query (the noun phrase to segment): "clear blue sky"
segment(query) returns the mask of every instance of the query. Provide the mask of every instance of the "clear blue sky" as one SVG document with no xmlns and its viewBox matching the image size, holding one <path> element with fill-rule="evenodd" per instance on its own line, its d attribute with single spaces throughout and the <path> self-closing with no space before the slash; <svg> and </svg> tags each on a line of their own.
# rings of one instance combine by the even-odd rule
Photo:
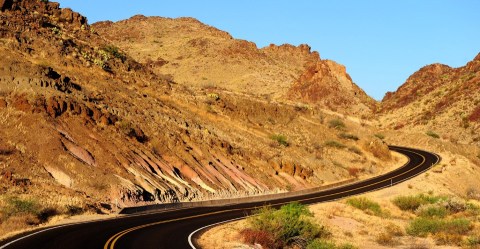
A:
<svg viewBox="0 0 480 249">
<path fill-rule="evenodd" d="M 234 37 L 255 42 L 259 48 L 271 43 L 278 44 L 288 43 L 296 45 L 306 43 L 320 53 L 322 59 L 331 59 L 345 65 L 353 80 L 371 96 L 380 100 L 387 91 L 395 91 L 413 73 L 421 67 L 436 62 L 458 67 L 473 59 L 480 51 L 480 0 L 403 0 L 399 1 L 349 0 L 298 0 L 294 1 L 280 0 L 245 0 L 241 1 L 219 0 L 191 1 L 173 0 L 143 0 L 139 1 L 105 0 L 60 0 L 61 7 L 69 7 L 88 17 L 90 23 L 103 20 L 117 21 L 139 14 L 150 16 L 177 17 L 194 17 L 205 23 L 228 32 Z"/>
</svg>

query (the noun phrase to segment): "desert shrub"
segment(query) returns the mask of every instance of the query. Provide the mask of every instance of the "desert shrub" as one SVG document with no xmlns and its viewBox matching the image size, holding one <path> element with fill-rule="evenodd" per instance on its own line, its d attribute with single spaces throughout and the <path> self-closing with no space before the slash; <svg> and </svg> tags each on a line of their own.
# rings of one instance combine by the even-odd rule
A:
<svg viewBox="0 0 480 249">
<path fill-rule="evenodd" d="M 458 234 L 453 234 L 442 232 L 436 234 L 432 237 L 434 238 L 437 245 L 455 245 L 459 246 L 462 244 L 463 240 L 463 236 Z"/>
<path fill-rule="evenodd" d="M 343 244 L 342 244 L 336 247 L 338 249 L 356 249 L 357 247 L 351 244 L 347 243 Z"/>
<path fill-rule="evenodd" d="M 437 139 L 441 137 L 436 133 L 435 132 L 430 130 L 431 131 L 427 131 L 426 134 L 427 135 L 429 136 Z"/>
<path fill-rule="evenodd" d="M 60 214 L 56 208 L 48 207 L 43 207 L 34 199 L 23 199 L 16 197 L 12 197 L 10 198 L 5 198 L 4 201 L 5 205 L 0 212 L 0 234 L 3 231 L 13 231 L 23 229 L 33 225 L 37 225 L 43 222 L 47 221 L 53 216 Z"/>
<path fill-rule="evenodd" d="M 427 218 L 444 218 L 450 214 L 449 210 L 447 210 L 444 206 L 436 204 L 427 204 L 419 207 L 416 212 L 419 216 Z"/>
<path fill-rule="evenodd" d="M 335 249 L 336 247 L 335 243 L 319 239 L 317 239 L 308 244 L 307 249 Z"/>
<path fill-rule="evenodd" d="M 466 238 L 465 243 L 465 244 L 467 247 L 476 248 L 480 248 L 480 235 L 473 235 L 475 236 L 470 236 Z"/>
<path fill-rule="evenodd" d="M 342 129 L 346 128 L 346 126 L 344 122 L 342 120 L 338 119 L 334 119 L 329 121 L 329 127 L 332 128 L 338 129 Z"/>
<path fill-rule="evenodd" d="M 383 213 L 379 204 L 364 197 L 359 197 L 357 198 L 351 198 L 347 200 L 347 204 L 348 204 L 352 206 L 363 211 L 369 212 L 375 215 L 380 215 Z"/>
<path fill-rule="evenodd" d="M 287 142 L 287 137 L 285 135 L 279 134 L 274 134 L 270 136 L 271 139 L 275 141 L 280 145 L 287 147 L 290 145 L 288 141 Z"/>
<path fill-rule="evenodd" d="M 313 216 L 306 206 L 298 203 L 291 203 L 281 207 L 279 210 L 275 210 L 269 207 L 263 207 L 255 212 L 256 215 L 249 218 L 248 222 L 254 231 L 263 231 L 271 235 L 275 241 L 280 241 L 284 244 L 288 244 L 300 238 L 306 242 L 309 242 L 316 238 L 324 238 L 329 236 L 330 234 L 325 227 L 317 225 L 310 220 L 309 217 Z"/>
<path fill-rule="evenodd" d="M 218 101 L 220 98 L 219 94 L 217 93 L 208 93 L 207 96 L 208 98 L 214 100 L 214 101 Z"/>
<path fill-rule="evenodd" d="M 480 216 L 480 206 L 476 205 L 472 203 L 466 203 L 466 208 L 467 206 L 466 210 L 469 215 L 474 216 Z"/>
<path fill-rule="evenodd" d="M 339 137 L 343 139 L 347 139 L 357 141 L 359 140 L 359 137 L 355 135 L 346 133 L 342 133 L 338 135 Z"/>
<path fill-rule="evenodd" d="M 337 245 L 333 242 L 324 240 L 325 239 L 316 239 L 311 242 L 311 243 L 307 245 L 306 249 L 354 249 L 358 248 L 354 246 L 354 245 L 346 243 L 347 244 Z"/>
<path fill-rule="evenodd" d="M 426 204 L 428 205 L 423 205 L 419 207 L 416 211 L 417 215 L 427 218 L 433 218 L 437 217 L 438 218 L 442 218 L 446 217 L 449 213 L 449 212 L 443 205 L 433 204 Z"/>
<path fill-rule="evenodd" d="M 100 50 L 104 51 L 109 54 L 116 58 L 120 59 L 123 63 L 126 59 L 126 55 L 120 51 L 118 47 L 111 45 L 106 45 Z"/>
<path fill-rule="evenodd" d="M 396 197 L 393 201 L 394 204 L 402 210 L 405 211 L 414 211 L 418 209 L 421 205 L 429 204 L 433 204 L 445 199 L 444 197 L 421 194 L 418 194 L 420 195 L 412 196 L 402 196 Z"/>
<path fill-rule="evenodd" d="M 386 246 L 393 246 L 397 244 L 397 241 L 395 241 L 394 237 L 392 234 L 384 232 L 382 232 L 376 236 L 375 240 L 378 244 Z"/>
<path fill-rule="evenodd" d="M 437 219 L 419 217 L 411 221 L 407 229 L 407 234 L 414 236 L 419 236 L 424 237 L 430 234 L 436 234 L 442 232 L 452 234 L 465 234 L 472 229 L 470 220 L 465 219 L 461 218 L 449 220 Z"/>
<path fill-rule="evenodd" d="M 392 235 L 393 236 L 403 236 L 405 235 L 405 231 L 400 226 L 396 225 L 393 223 L 388 223 L 385 227 L 385 232 Z"/>
<path fill-rule="evenodd" d="M 363 153 L 359 148 L 355 146 L 352 146 L 348 148 L 349 151 L 354 153 L 358 155 L 362 155 Z"/>
<path fill-rule="evenodd" d="M 464 201 L 458 198 L 450 198 L 448 199 L 443 201 L 442 203 L 445 208 L 450 212 L 453 213 L 457 213 L 462 212 L 467 210 L 467 203 Z"/>
<path fill-rule="evenodd" d="M 374 136 L 382 140 L 385 138 L 385 135 L 381 134 L 375 134 Z"/>
<path fill-rule="evenodd" d="M 330 141 L 325 142 L 325 146 L 341 149 L 342 149 L 347 147 L 343 144 L 333 140 L 328 140 Z"/>
<path fill-rule="evenodd" d="M 15 198 L 11 198 L 7 199 L 7 206 L 3 212 L 5 216 L 10 217 L 10 216 L 14 216 L 20 214 L 30 214 L 37 215 L 39 214 L 41 210 L 41 206 L 37 203 L 37 201 L 31 199 L 27 200 L 22 199 L 14 197 Z"/>
</svg>

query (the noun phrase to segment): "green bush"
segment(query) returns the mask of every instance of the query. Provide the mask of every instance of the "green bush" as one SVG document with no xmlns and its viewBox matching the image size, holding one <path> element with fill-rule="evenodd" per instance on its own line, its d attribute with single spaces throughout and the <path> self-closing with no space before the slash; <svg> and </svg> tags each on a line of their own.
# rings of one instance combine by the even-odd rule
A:
<svg viewBox="0 0 480 249">
<path fill-rule="evenodd" d="M 374 136 L 382 140 L 385 138 L 385 135 L 381 134 L 375 134 Z"/>
<path fill-rule="evenodd" d="M 433 131 L 427 131 L 426 134 L 427 135 L 429 136 L 437 139 L 441 137 L 436 133 Z"/>
<path fill-rule="evenodd" d="M 346 126 L 344 122 L 339 119 L 334 119 L 329 121 L 329 127 L 331 128 L 340 129 L 344 129 Z"/>
<path fill-rule="evenodd" d="M 287 142 L 287 137 L 285 135 L 279 134 L 274 134 L 270 136 L 271 139 L 275 141 L 279 144 L 284 146 L 287 147 L 290 145 L 288 141 Z"/>
<path fill-rule="evenodd" d="M 436 204 L 426 204 L 428 205 L 423 205 L 418 208 L 416 212 L 419 216 L 427 218 L 442 218 L 446 217 L 449 213 L 449 211 L 443 206 Z"/>
<path fill-rule="evenodd" d="M 480 235 L 475 235 L 477 236 L 472 236 L 468 237 L 465 241 L 465 244 L 467 247 L 471 247 L 478 248 L 476 247 L 480 246 Z"/>
<path fill-rule="evenodd" d="M 308 244 L 307 249 L 335 249 L 336 247 L 335 243 L 323 240 L 317 239 Z"/>
<path fill-rule="evenodd" d="M 379 204 L 364 197 L 360 197 L 358 198 L 351 198 L 347 200 L 347 204 L 348 204 L 360 210 L 370 212 L 375 215 L 380 215 L 383 213 Z"/>
<path fill-rule="evenodd" d="M 443 232 L 449 234 L 465 234 L 472 229 L 471 223 L 469 220 L 461 218 L 457 219 L 448 220 L 427 218 L 419 217 L 410 222 L 409 226 L 407 227 L 407 231 L 408 235 L 425 237 L 429 234 L 435 234 Z"/>
<path fill-rule="evenodd" d="M 355 146 L 352 146 L 348 148 L 349 151 L 359 155 L 362 155 L 363 153 L 359 148 Z"/>
<path fill-rule="evenodd" d="M 105 46 L 101 49 L 114 57 L 120 59 L 123 63 L 126 59 L 126 55 L 120 51 L 118 47 L 111 45 L 107 45 Z"/>
<path fill-rule="evenodd" d="M 359 140 L 359 137 L 355 135 L 346 133 L 343 133 L 339 134 L 339 137 L 343 139 L 347 139 L 357 141 Z"/>
<path fill-rule="evenodd" d="M 5 209 L 3 213 L 8 217 L 16 215 L 21 213 L 38 215 L 41 211 L 41 206 L 34 200 L 25 200 L 14 197 L 14 198 L 7 199 L 7 203 L 8 205 L 6 209 Z"/>
<path fill-rule="evenodd" d="M 402 210 L 405 211 L 412 211 L 412 212 L 419 208 L 422 205 L 429 204 L 433 204 L 446 199 L 445 197 L 436 196 L 420 194 L 421 195 L 411 196 L 400 196 L 394 199 L 393 203 Z"/>
<path fill-rule="evenodd" d="M 298 203 L 291 203 L 281 207 L 279 210 L 275 210 L 269 207 L 263 207 L 255 212 L 256 215 L 251 217 L 247 220 L 253 230 L 265 232 L 272 235 L 275 241 L 281 241 L 287 244 L 291 243 L 296 238 L 301 238 L 308 243 L 316 238 L 324 238 L 329 236 L 330 234 L 325 228 L 314 223 L 308 218 L 313 216 L 306 206 Z"/>
<path fill-rule="evenodd" d="M 345 145 L 333 140 L 332 140 L 325 142 L 325 146 L 341 149 L 346 148 L 346 146 Z"/>
<path fill-rule="evenodd" d="M 311 243 L 307 245 L 306 249 L 355 249 L 358 248 L 348 243 L 346 244 L 338 245 L 338 246 L 333 242 L 328 241 L 321 239 L 316 239 L 311 242 Z"/>
</svg>

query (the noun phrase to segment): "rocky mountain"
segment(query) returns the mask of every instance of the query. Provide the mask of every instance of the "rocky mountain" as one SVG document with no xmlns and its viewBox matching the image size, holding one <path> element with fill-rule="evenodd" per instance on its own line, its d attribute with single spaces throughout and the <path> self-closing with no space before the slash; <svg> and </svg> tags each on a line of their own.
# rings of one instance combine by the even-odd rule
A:
<svg viewBox="0 0 480 249">
<path fill-rule="evenodd" d="M 257 49 L 254 43 L 232 39 L 228 34 L 190 19 L 145 18 L 140 16 L 118 23 L 102 23 L 91 26 L 82 15 L 53 2 L 32 0 L 0 0 L 0 234 L 44 222 L 52 215 L 70 215 L 85 211 L 112 212 L 123 206 L 229 197 L 301 189 L 379 173 L 395 163 L 385 144 L 377 138 L 368 123 L 347 115 L 347 107 L 359 113 L 368 113 L 373 103 L 351 81 L 343 67 L 331 61 L 320 60 L 318 54 L 305 45 L 297 47 L 286 45 Z M 18 204 L 27 203 L 36 209 L 30 213 L 16 212 Z M 315 93 L 315 89 L 329 91 L 330 95 L 321 97 Z M 159 34 L 147 36 L 154 26 Z M 304 94 L 296 94 L 304 88 L 309 90 Z M 353 98 L 336 101 L 339 96 Z"/>
<path fill-rule="evenodd" d="M 357 86 L 353 82 L 343 66 L 329 60 L 321 60 L 318 52 L 312 52 L 308 45 L 301 45 L 297 47 L 287 44 L 279 46 L 273 44 L 264 48 L 259 49 L 254 43 L 243 40 L 235 39 L 228 33 L 206 25 L 192 18 L 179 18 L 175 19 L 156 17 L 135 16 L 127 20 L 116 22 L 104 22 L 93 24 L 96 30 L 114 44 L 131 54 L 136 60 L 151 67 L 155 72 L 171 76 L 179 84 L 190 86 L 216 86 L 230 91 L 245 93 L 251 95 L 264 96 L 281 101 L 289 100 L 306 103 L 341 112 L 359 115 L 369 115 L 377 104 Z"/>
<path fill-rule="evenodd" d="M 468 144 L 474 143 L 480 145 L 480 54 L 464 66 L 457 68 L 452 68 L 446 65 L 436 64 L 425 66 L 408 78 L 406 82 L 398 88 L 396 92 L 388 92 L 382 101 L 380 113 L 384 114 L 382 120 L 389 128 L 409 130 L 414 129 L 433 132 L 446 140 Z"/>
</svg>

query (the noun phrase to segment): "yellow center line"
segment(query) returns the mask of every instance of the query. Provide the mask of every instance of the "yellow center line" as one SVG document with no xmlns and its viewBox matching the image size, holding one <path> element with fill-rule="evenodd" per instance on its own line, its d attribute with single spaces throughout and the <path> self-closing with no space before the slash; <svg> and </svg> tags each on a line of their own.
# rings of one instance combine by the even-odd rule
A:
<svg viewBox="0 0 480 249">
<path fill-rule="evenodd" d="M 155 222 L 138 226 L 121 231 L 109 238 L 105 245 L 104 244 L 104 249 L 114 249 L 116 243 L 120 238 L 129 233 L 133 231 L 148 227 L 162 224 L 177 221 L 207 216 L 229 212 L 236 211 L 245 210 L 243 211 L 255 209 L 258 207 L 252 207 L 250 208 L 243 208 L 231 209 L 213 212 L 202 214 L 185 217 Z M 412 153 L 416 154 L 422 157 L 422 162 L 415 167 L 399 174 L 384 180 L 355 188 L 350 190 L 347 190 L 330 194 L 301 199 L 296 201 L 308 201 L 322 198 L 351 192 L 385 182 L 390 181 L 394 178 L 401 176 L 410 172 L 421 166 L 425 163 L 426 159 L 424 156 L 414 151 L 397 148 L 399 150 L 408 151 Z M 286 202 L 276 203 L 275 206 L 286 204 L 291 202 Z M 370 178 L 366 180 L 371 180 Z"/>
</svg>

